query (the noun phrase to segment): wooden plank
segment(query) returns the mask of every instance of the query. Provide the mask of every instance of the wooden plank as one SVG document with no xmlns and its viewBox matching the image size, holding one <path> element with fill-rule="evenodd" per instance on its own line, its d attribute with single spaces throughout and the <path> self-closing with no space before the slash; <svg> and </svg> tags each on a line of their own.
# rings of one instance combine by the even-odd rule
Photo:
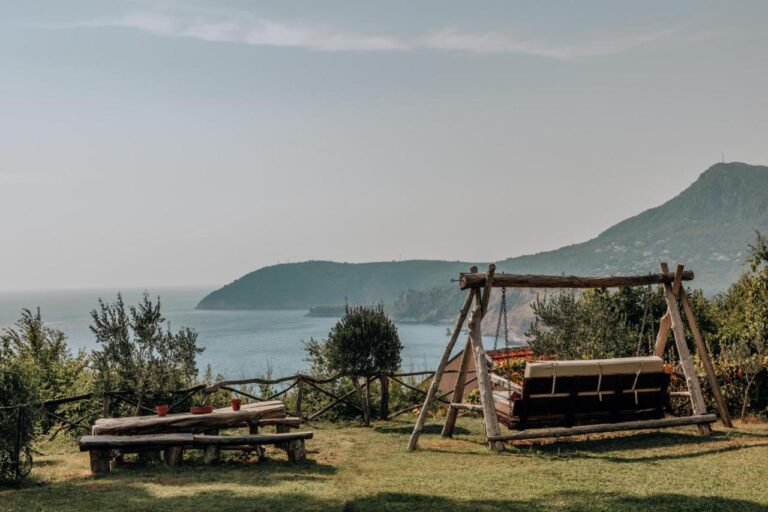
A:
<svg viewBox="0 0 768 512">
<path fill-rule="evenodd" d="M 667 273 L 632 276 L 616 276 L 594 277 L 567 276 L 507 274 L 503 273 L 495 275 L 492 286 L 509 288 L 516 287 L 547 288 L 606 288 L 671 283 L 674 279 L 674 274 Z M 468 274 L 462 273 L 459 280 L 461 289 L 484 287 L 488 277 L 487 273 Z M 688 281 L 694 279 L 694 272 L 685 270 L 681 276 L 682 281 Z"/>
<path fill-rule="evenodd" d="M 707 345 L 696 321 L 695 316 L 685 290 L 682 290 L 680 296 L 684 312 L 687 318 L 688 324 L 693 334 L 698 354 L 701 360 L 714 397 L 720 418 L 724 426 L 729 428 L 733 428 L 733 424 L 728 409 L 727 405 L 721 391 Z"/>
<path fill-rule="evenodd" d="M 193 446 L 215 446 L 238 445 L 257 445 L 282 443 L 299 439 L 312 439 L 314 434 L 310 431 L 298 432 L 267 434 L 259 434 L 228 436 L 214 435 L 194 435 L 190 443 Z"/>
<path fill-rule="evenodd" d="M 696 372 L 695 366 L 686 342 L 682 320 L 680 316 L 678 302 L 673 292 L 671 283 L 664 283 L 664 287 L 665 295 L 672 324 L 671 326 L 679 358 L 686 380 L 687 387 L 691 395 L 691 404 L 694 415 L 700 416 L 706 414 L 706 408 L 700 384 Z M 709 435 L 712 430 L 707 423 L 698 425 L 700 432 L 704 435 Z M 668 267 L 666 263 L 662 262 L 660 266 L 662 273 L 668 274 Z"/>
<path fill-rule="evenodd" d="M 666 428 L 691 425 L 708 425 L 718 420 L 715 414 L 706 414 L 692 416 L 627 422 L 586 425 L 549 429 L 542 429 L 526 430 L 514 433 L 495 436 L 489 439 L 495 441 L 517 441 L 548 438 L 556 438 L 597 433 Z"/>
<path fill-rule="evenodd" d="M 246 427 L 249 422 L 265 418 L 285 417 L 286 413 L 285 406 L 282 401 L 266 401 L 243 405 L 240 411 L 233 411 L 231 407 L 216 409 L 212 413 L 196 415 L 189 413 L 169 414 L 163 417 L 155 416 L 135 416 L 131 417 L 99 419 L 95 423 L 92 430 L 93 434 L 143 434 L 177 432 L 200 432 L 213 428 L 227 428 Z"/>
<path fill-rule="evenodd" d="M 496 436 L 500 434 L 498 419 L 496 413 L 486 354 L 482 344 L 482 337 L 481 326 L 483 315 L 482 302 L 477 304 L 469 320 L 469 334 L 475 360 L 476 372 L 485 426 L 486 437 Z M 487 275 L 487 289 L 493 288 L 495 266 L 490 265 Z M 496 441 L 489 441 L 490 447 L 497 451 L 504 451 L 503 443 Z"/>
<path fill-rule="evenodd" d="M 412 451 L 416 449 L 419 437 L 427 418 L 436 394 L 438 390 L 444 371 L 465 321 L 468 313 L 473 301 L 473 293 L 469 292 L 461 308 L 453 331 L 440 360 L 438 366 L 427 393 L 415 425 L 408 442 L 407 450 Z M 470 270 L 476 272 L 478 268 L 474 267 Z"/>
<path fill-rule="evenodd" d="M 86 451 L 98 449 L 110 449 L 146 447 L 147 448 L 158 447 L 162 448 L 167 446 L 191 444 L 194 436 L 190 433 L 178 433 L 176 434 L 166 434 L 127 436 L 99 435 L 86 435 L 81 437 L 79 444 L 80 451 Z"/>
</svg>

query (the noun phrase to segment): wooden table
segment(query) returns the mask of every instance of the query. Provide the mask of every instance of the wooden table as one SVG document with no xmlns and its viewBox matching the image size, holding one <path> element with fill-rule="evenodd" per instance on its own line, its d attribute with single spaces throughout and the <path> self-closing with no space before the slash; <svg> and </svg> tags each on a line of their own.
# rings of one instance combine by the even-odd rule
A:
<svg viewBox="0 0 768 512">
<path fill-rule="evenodd" d="M 252 432 L 258 429 L 259 420 L 285 418 L 286 414 L 285 406 L 282 401 L 274 400 L 253 403 L 243 405 L 239 411 L 233 411 L 231 407 L 216 409 L 210 414 L 194 414 L 188 413 L 169 414 L 163 417 L 157 416 L 141 416 L 114 418 L 102 418 L 97 420 L 92 428 L 92 435 L 130 435 L 168 433 L 214 433 L 221 429 L 246 427 L 250 427 Z"/>
</svg>

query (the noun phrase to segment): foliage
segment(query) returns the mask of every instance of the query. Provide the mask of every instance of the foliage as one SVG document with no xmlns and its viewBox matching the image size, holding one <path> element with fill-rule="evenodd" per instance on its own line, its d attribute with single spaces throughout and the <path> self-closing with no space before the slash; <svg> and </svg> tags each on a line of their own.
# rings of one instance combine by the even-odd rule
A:
<svg viewBox="0 0 768 512">
<path fill-rule="evenodd" d="M 124 391 L 133 396 L 136 405 L 135 412 L 139 413 L 142 405 L 149 406 L 168 402 L 171 397 L 171 392 L 192 386 L 197 380 L 196 356 L 204 350 L 197 346 L 197 331 L 183 327 L 175 333 L 162 316 L 160 299 L 153 303 L 146 292 L 137 306 L 131 306 L 127 311 L 120 293 L 114 303 L 106 303 L 100 299 L 99 308 L 91 312 L 92 320 L 91 330 L 101 347 L 92 354 L 93 365 L 96 375 L 96 388 L 101 391 Z"/>
<path fill-rule="evenodd" d="M 0 411 L 0 482 L 7 482 L 17 480 L 24 475 L 25 458 L 30 456 L 30 446 L 34 439 L 35 429 L 35 408 L 19 407 Z M 35 402 L 38 392 L 34 385 L 35 380 L 28 372 L 28 367 L 22 364 L 10 348 L 7 340 L 0 340 L 0 407 L 7 407 Z"/>
<path fill-rule="evenodd" d="M 666 305 L 660 288 L 644 287 L 640 288 L 622 288 L 615 292 L 599 289 L 580 292 L 568 291 L 536 298 L 532 306 L 536 319 L 525 334 L 531 338 L 530 344 L 537 356 L 556 356 L 562 359 L 583 359 L 625 357 L 650 353 L 660 318 L 666 310 Z"/>
<path fill-rule="evenodd" d="M 738 412 L 742 418 L 751 410 L 760 414 L 768 414 L 768 336 L 768 244 L 764 236 L 757 232 L 755 244 L 751 245 L 748 258 L 749 270 L 721 296 L 717 298 L 719 324 L 716 338 L 718 351 L 718 369 L 722 379 L 729 383 L 725 388 L 729 402 L 739 402 Z"/>
<path fill-rule="evenodd" d="M 352 377 L 371 377 L 386 373 L 394 372 L 400 367 L 402 346 L 395 325 L 386 315 L 382 303 L 372 307 L 360 306 L 347 306 L 345 314 L 332 329 L 324 348 L 329 370 Z"/>
</svg>

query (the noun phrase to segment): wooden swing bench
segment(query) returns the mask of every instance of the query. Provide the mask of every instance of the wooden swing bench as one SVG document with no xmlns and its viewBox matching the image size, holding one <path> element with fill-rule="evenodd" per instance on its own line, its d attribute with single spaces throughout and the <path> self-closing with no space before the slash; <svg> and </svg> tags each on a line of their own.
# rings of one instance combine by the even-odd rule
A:
<svg viewBox="0 0 768 512">
<path fill-rule="evenodd" d="M 518 432 L 490 436 L 488 441 L 512 441 L 618 431 L 711 423 L 717 421 L 714 413 L 676 418 L 664 418 L 664 410 L 668 400 L 670 375 L 664 371 L 662 358 L 655 356 L 593 360 L 553 361 L 527 363 L 522 387 L 515 391 L 494 391 L 494 401 L 499 421 Z"/>
<path fill-rule="evenodd" d="M 504 451 L 504 442 L 607 432 L 696 425 L 702 435 L 708 435 L 718 416 L 708 414 L 697 372 L 685 338 L 681 307 L 687 320 L 722 422 L 727 427 L 733 426 L 702 334 L 698 326 L 682 282 L 692 280 L 694 275 L 679 264 L 673 274 L 665 263 L 660 263 L 660 273 L 634 276 L 603 276 L 597 277 L 497 274 L 492 263 L 486 274 L 480 274 L 475 266 L 459 278 L 460 286 L 467 294 L 452 333 L 436 371 L 408 443 L 408 450 L 415 450 L 452 350 L 466 320 L 469 327 L 469 336 L 463 352 L 453 393 L 454 401 L 464 398 L 465 377 L 470 358 L 474 359 L 481 404 L 451 403 L 442 429 L 442 438 L 452 437 L 459 409 L 482 412 L 487 440 L 491 449 Z M 497 330 L 506 322 L 505 291 L 507 287 L 548 288 L 601 288 L 662 285 L 668 310 L 661 319 L 653 356 L 646 357 L 572 361 L 552 361 L 527 363 L 522 387 L 490 372 L 493 361 L 489 361 L 482 343 L 481 322 L 488 311 L 491 291 L 494 287 L 502 288 L 502 303 Z M 664 409 L 669 397 L 670 375 L 664 371 L 662 359 L 670 332 L 673 336 L 687 391 L 678 394 L 690 398 L 693 416 L 664 418 Z M 502 435 L 498 423 L 503 423 L 518 431 Z"/>
</svg>

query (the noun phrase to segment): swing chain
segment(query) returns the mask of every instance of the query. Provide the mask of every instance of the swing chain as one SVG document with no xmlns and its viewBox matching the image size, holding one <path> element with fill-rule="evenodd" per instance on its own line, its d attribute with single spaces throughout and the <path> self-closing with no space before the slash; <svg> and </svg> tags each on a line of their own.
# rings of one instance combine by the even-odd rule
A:
<svg viewBox="0 0 768 512">
<path fill-rule="evenodd" d="M 505 348 L 509 350 L 509 327 L 507 317 L 506 286 L 501 288 L 501 299 L 500 310 L 497 323 L 494 341 L 494 350 L 498 350 L 498 341 L 501 331 L 501 327 L 503 322 L 504 332 Z"/>
</svg>

